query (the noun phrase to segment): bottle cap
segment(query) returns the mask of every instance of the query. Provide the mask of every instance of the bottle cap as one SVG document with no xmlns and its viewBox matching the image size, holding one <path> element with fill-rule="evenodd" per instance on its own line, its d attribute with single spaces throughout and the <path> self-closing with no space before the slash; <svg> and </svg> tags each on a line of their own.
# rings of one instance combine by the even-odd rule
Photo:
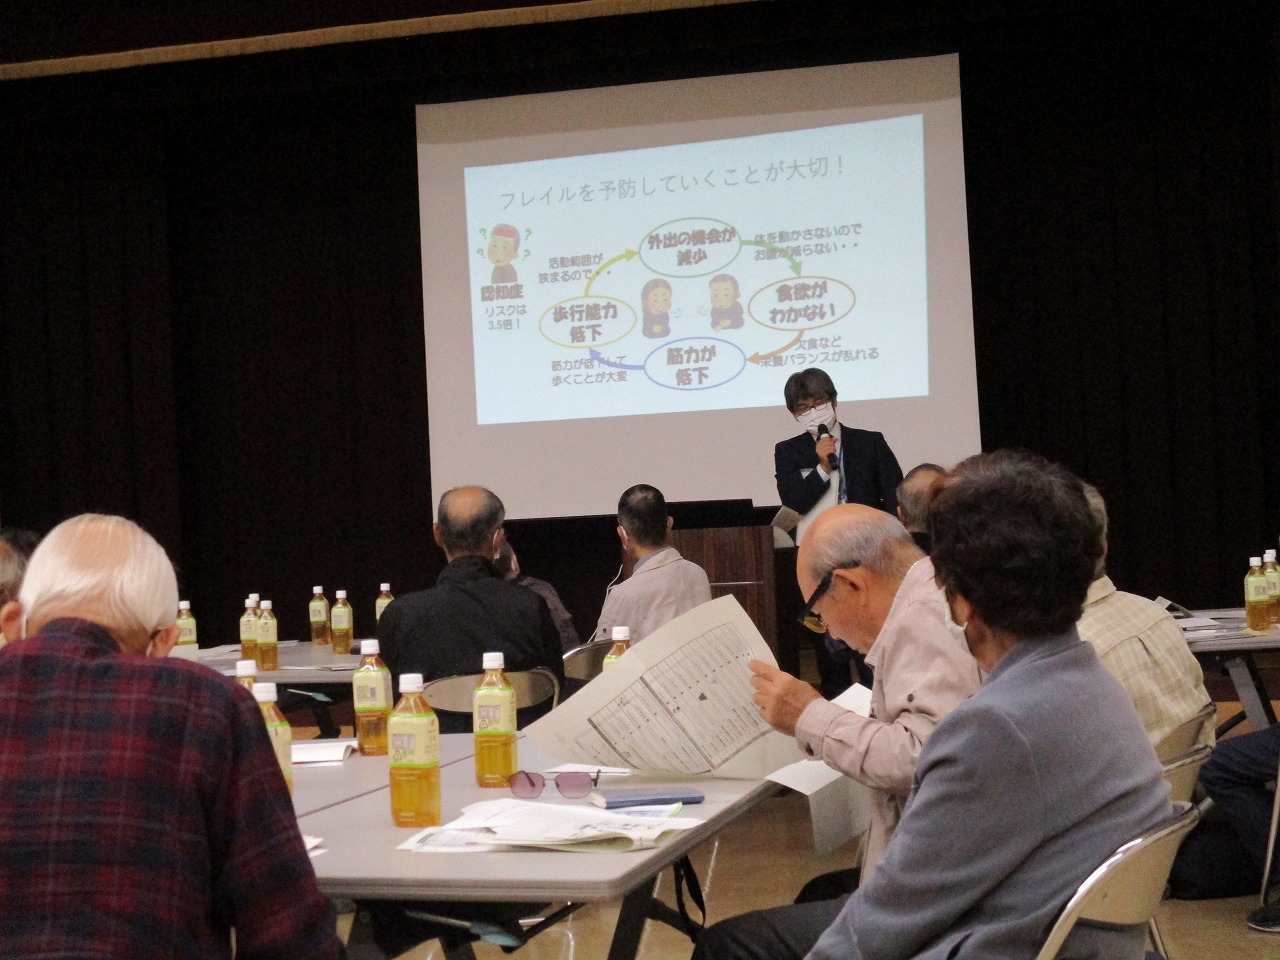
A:
<svg viewBox="0 0 1280 960">
<path fill-rule="evenodd" d="M 420 673 L 407 673 L 400 676 L 400 689 L 401 693 L 421 692 L 423 688 L 423 675 Z"/>
<path fill-rule="evenodd" d="M 504 654 L 501 652 L 487 652 L 483 654 L 483 669 L 487 670 L 498 669 L 504 669 Z"/>
<path fill-rule="evenodd" d="M 360 641 L 360 650 L 362 656 L 376 655 L 380 652 L 379 647 L 379 641 L 376 639 L 365 639 Z"/>
<path fill-rule="evenodd" d="M 275 702 L 277 699 L 277 685 L 273 682 L 256 682 L 253 687 L 253 694 L 256 701 L 260 703 L 269 702 Z"/>
<path fill-rule="evenodd" d="M 630 640 L 630 632 L 628 626 L 614 626 L 612 629 L 612 640 L 617 641 Z"/>
<path fill-rule="evenodd" d="M 179 601 L 178 608 L 180 610 L 190 610 L 190 601 L 183 600 Z"/>
<path fill-rule="evenodd" d="M 260 594 L 256 593 L 250 593 L 248 598 L 250 602 L 257 603 L 260 598 Z"/>
<path fill-rule="evenodd" d="M 1255 556 L 1250 558 L 1250 566 L 1261 566 L 1261 558 Z"/>
<path fill-rule="evenodd" d="M 236 663 L 236 677 L 256 676 L 257 666 L 256 661 L 252 660 L 241 660 Z"/>
<path fill-rule="evenodd" d="M 268 600 L 262 600 L 260 605 L 262 610 L 272 610 L 272 601 Z"/>
<path fill-rule="evenodd" d="M 380 584 L 380 591 L 385 592 L 390 592 L 390 583 L 385 582 Z"/>
<path fill-rule="evenodd" d="M 1264 557 L 1264 561 L 1275 561 L 1277 556 L 1277 551 L 1273 549 L 1265 550 Z"/>
<path fill-rule="evenodd" d="M 335 597 L 338 599 L 346 599 L 348 593 L 344 590 L 335 590 Z"/>
<path fill-rule="evenodd" d="M 323 586 L 313 586 L 313 594 L 323 594 Z"/>
<path fill-rule="evenodd" d="M 256 605 L 256 599 L 251 596 L 246 598 L 245 603 L 246 608 Z"/>
</svg>

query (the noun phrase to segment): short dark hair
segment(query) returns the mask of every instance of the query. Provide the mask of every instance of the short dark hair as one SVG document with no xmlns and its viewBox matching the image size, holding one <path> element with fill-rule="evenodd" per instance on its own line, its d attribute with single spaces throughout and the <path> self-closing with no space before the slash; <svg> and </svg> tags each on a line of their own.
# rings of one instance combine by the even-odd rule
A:
<svg viewBox="0 0 1280 960">
<path fill-rule="evenodd" d="M 834 401 L 837 397 L 837 392 L 834 384 L 829 375 L 819 368 L 808 368 L 790 376 L 784 386 L 784 399 L 788 410 L 794 413 L 796 405 L 802 400 L 823 397 L 828 397 Z"/>
<path fill-rule="evenodd" d="M 438 509 L 438 524 L 440 539 L 449 556 L 476 555 L 488 556 L 493 537 L 502 526 L 505 518 L 505 509 L 501 500 L 489 490 L 481 488 L 482 500 L 480 508 L 469 513 L 455 512 L 450 505 L 455 493 L 466 488 L 454 488 L 442 494 Z"/>
<path fill-rule="evenodd" d="M 946 590 L 964 597 L 988 626 L 1008 631 L 1021 639 L 1066 632 L 1079 618 L 1101 549 L 1097 525 L 1085 499 L 1082 482 L 1062 466 L 1025 451 L 998 451 L 967 458 L 943 480 L 928 512 L 935 572 Z"/>
<path fill-rule="evenodd" d="M 668 514 L 665 498 L 657 488 L 647 484 L 637 484 L 627 489 L 619 499 L 617 518 L 629 538 L 644 547 L 660 546 L 666 543 Z"/>
</svg>

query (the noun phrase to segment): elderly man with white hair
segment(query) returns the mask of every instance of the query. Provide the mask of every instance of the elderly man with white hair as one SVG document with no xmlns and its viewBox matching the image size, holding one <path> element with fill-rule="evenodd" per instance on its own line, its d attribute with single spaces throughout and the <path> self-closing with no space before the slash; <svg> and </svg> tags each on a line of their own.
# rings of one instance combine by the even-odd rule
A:
<svg viewBox="0 0 1280 960">
<path fill-rule="evenodd" d="M 176 641 L 177 584 L 171 563 L 158 543 L 133 523 L 120 517 L 83 515 L 55 527 L 32 555 L 17 598 L 0 608 L 0 627 L 9 643 L 0 653 L 0 791 L 6 815 L 0 819 L 0 956 L 118 957 L 133 960 L 178 956 L 231 957 L 233 928 L 236 958 L 342 957 L 332 905 L 319 891 L 296 824 L 290 799 L 257 706 L 242 687 L 196 663 L 164 658 Z"/>
</svg>

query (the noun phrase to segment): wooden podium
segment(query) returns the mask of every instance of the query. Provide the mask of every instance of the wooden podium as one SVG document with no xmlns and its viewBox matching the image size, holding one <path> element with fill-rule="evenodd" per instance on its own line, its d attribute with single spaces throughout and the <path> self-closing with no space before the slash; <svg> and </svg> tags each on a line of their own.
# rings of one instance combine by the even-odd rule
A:
<svg viewBox="0 0 1280 960">
<path fill-rule="evenodd" d="M 774 577 L 774 550 L 772 528 L 767 525 L 754 526 L 712 527 L 697 529 L 674 529 L 670 535 L 670 543 L 687 559 L 699 564 L 707 572 L 713 598 L 733 594 L 757 627 L 776 657 L 778 653 L 778 639 Z"/>
</svg>

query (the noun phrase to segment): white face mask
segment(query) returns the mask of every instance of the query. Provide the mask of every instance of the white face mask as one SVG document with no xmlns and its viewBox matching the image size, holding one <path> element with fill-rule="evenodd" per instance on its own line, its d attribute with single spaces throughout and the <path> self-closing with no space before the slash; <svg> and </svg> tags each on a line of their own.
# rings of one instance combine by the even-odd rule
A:
<svg viewBox="0 0 1280 960">
<path fill-rule="evenodd" d="M 829 402 L 815 407 L 799 415 L 797 419 L 810 434 L 816 437 L 820 425 L 825 425 L 830 432 L 834 433 L 837 423 L 833 405 Z"/>
<path fill-rule="evenodd" d="M 957 641 L 964 649 L 968 650 L 968 644 L 965 632 L 966 625 L 959 624 L 954 620 L 949 601 L 945 602 L 945 619 L 947 627 Z"/>
</svg>

